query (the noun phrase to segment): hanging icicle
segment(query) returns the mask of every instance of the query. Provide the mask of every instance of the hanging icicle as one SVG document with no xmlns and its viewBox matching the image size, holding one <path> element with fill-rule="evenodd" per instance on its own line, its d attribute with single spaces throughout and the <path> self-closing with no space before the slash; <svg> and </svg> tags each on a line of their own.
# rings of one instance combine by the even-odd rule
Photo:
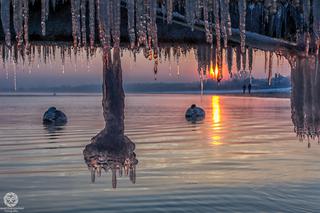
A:
<svg viewBox="0 0 320 213">
<path fill-rule="evenodd" d="M 80 14 L 80 0 L 71 0 L 71 4 L 72 22 L 72 28 L 73 40 L 73 44 L 74 48 L 77 48 L 79 42 L 80 44 L 81 40 L 81 34 Z M 45 25 L 45 20 L 44 22 L 42 17 L 42 25 L 46 26 Z M 47 0 L 42 0 L 42 8 L 44 4 L 44 2 Z M 42 14 L 45 13 L 45 9 L 43 8 L 42 9 Z M 45 31 L 42 32 L 45 34 Z M 41 29 L 45 29 L 45 26 L 44 28 Z"/>
<path fill-rule="evenodd" d="M 264 53 L 265 57 L 264 64 L 264 72 L 267 73 L 268 65 L 268 53 L 266 50 Z"/>
<path fill-rule="evenodd" d="M 120 32 L 121 16 L 120 11 L 121 7 L 120 3 L 122 3 L 118 0 L 110 0 L 112 7 L 110 7 L 110 11 L 112 15 L 111 24 L 111 33 L 114 47 L 120 47 Z M 109 15 L 107 18 L 110 17 Z"/>
<path fill-rule="evenodd" d="M 215 22 L 215 30 L 216 42 L 218 56 L 221 49 L 221 33 L 220 22 L 219 7 L 220 9 L 219 1 L 215 0 L 211 3 L 213 3 L 214 22 Z"/>
<path fill-rule="evenodd" d="M 135 36 L 135 1 L 133 0 L 129 0 L 127 1 L 128 17 L 128 28 L 130 44 L 131 44 L 130 47 L 134 49 L 136 37 Z"/>
<path fill-rule="evenodd" d="M 46 34 L 46 22 L 48 18 L 49 14 L 49 0 L 41 0 L 41 21 L 42 35 L 45 36 Z"/>
<path fill-rule="evenodd" d="M 270 52 L 269 55 L 269 66 L 268 79 L 268 83 L 270 87 L 272 80 L 272 75 L 273 61 L 273 52 Z"/>
<path fill-rule="evenodd" d="M 226 5 L 226 0 L 220 0 L 220 16 L 224 18 L 221 18 L 221 32 L 224 44 L 224 48 L 227 48 L 228 38 L 228 34 L 227 30 L 228 26 L 228 17 L 229 11 L 227 11 L 228 9 Z"/>
<path fill-rule="evenodd" d="M 172 19 L 173 7 L 173 0 L 166 0 L 166 7 L 167 11 L 166 9 L 167 15 L 167 23 L 170 24 L 172 23 Z"/>
<path fill-rule="evenodd" d="M 245 41 L 246 37 L 245 33 L 246 29 L 246 0 L 240 0 L 238 1 L 239 15 L 239 24 L 240 36 L 240 40 L 241 52 L 244 53 L 245 51 Z"/>
<path fill-rule="evenodd" d="M 87 46 L 87 35 L 86 22 L 87 16 L 86 18 L 87 4 L 87 0 L 81 0 L 80 10 L 81 12 L 81 28 L 82 44 L 83 46 Z"/>
<path fill-rule="evenodd" d="M 23 16 L 23 1 L 17 0 L 13 0 L 13 23 L 16 36 L 16 39 L 19 47 L 22 45 L 23 41 L 23 22 L 24 20 L 22 14 Z"/>
<path fill-rule="evenodd" d="M 100 41 L 104 50 L 106 50 L 110 49 L 111 45 L 110 30 L 111 30 L 110 21 L 111 17 L 110 6 L 110 1 L 97 0 L 97 16 L 99 29 L 99 33 Z M 73 36 L 76 36 L 76 32 L 75 30 L 75 35 Z M 73 39 L 76 41 L 77 41 L 75 38 Z M 110 18 L 105 18 L 105 17 L 109 17 Z M 103 14 L 106 13 L 106 15 Z"/>
<path fill-rule="evenodd" d="M 314 0 L 312 5 L 313 17 L 313 29 L 315 44 L 316 47 L 315 52 L 317 56 L 319 54 L 320 42 L 320 9 L 320 1 L 316 1 Z"/>
<path fill-rule="evenodd" d="M 204 24 L 206 37 L 206 41 L 209 43 L 212 43 L 212 34 L 210 25 L 211 21 L 210 19 L 209 21 L 209 10 L 208 12 L 209 7 L 208 0 L 204 0 L 203 3 L 203 8 Z"/>
<path fill-rule="evenodd" d="M 11 46 L 11 39 L 10 22 L 11 22 L 10 17 L 10 1 L 8 0 L 1 0 L 1 16 L 2 26 L 4 31 L 5 37 L 5 41 L 7 46 Z"/>
<path fill-rule="evenodd" d="M 253 49 L 252 48 L 248 48 L 248 54 L 249 68 L 250 74 L 252 72 L 253 64 Z"/>
<path fill-rule="evenodd" d="M 245 50 L 242 54 L 242 70 L 245 71 L 246 71 L 247 59 L 247 53 L 246 48 Z"/>
<path fill-rule="evenodd" d="M 241 69 L 241 50 L 239 46 L 237 46 L 236 49 L 236 58 L 237 72 L 239 73 Z"/>
<path fill-rule="evenodd" d="M 196 11 L 195 13 L 196 5 L 197 1 L 191 0 L 185 0 L 185 4 L 186 18 L 188 24 L 191 28 L 192 32 L 194 30 L 194 26 L 196 18 Z"/>
<path fill-rule="evenodd" d="M 96 14 L 95 2 L 91 0 L 89 0 L 89 20 L 90 36 L 90 47 L 92 48 L 94 47 L 95 39 L 95 29 L 96 21 L 95 23 L 96 17 L 95 12 Z"/>
<path fill-rule="evenodd" d="M 226 52 L 227 54 L 227 58 L 226 56 L 228 67 L 228 71 L 231 79 L 232 77 L 232 73 L 233 57 L 233 49 L 232 47 L 228 47 Z"/>
<path fill-rule="evenodd" d="M 24 35 L 24 40 L 27 52 L 27 56 L 28 55 L 30 50 L 29 47 L 30 49 L 29 38 L 29 0 L 24 0 L 23 3 L 23 13 L 24 23 L 23 27 L 24 33 L 23 31 Z"/>
</svg>

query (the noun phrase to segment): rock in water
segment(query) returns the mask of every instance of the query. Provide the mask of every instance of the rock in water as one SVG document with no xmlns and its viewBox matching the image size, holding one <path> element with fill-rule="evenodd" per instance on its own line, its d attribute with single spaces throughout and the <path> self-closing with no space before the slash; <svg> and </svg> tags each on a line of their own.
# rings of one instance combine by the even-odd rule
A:
<svg viewBox="0 0 320 213">
<path fill-rule="evenodd" d="M 50 125 L 65 125 L 67 122 L 67 117 L 62 111 L 58 110 L 54 107 L 50 107 L 44 114 L 43 117 L 43 124 Z"/>
<path fill-rule="evenodd" d="M 199 121 L 200 121 L 204 119 L 205 117 L 205 112 L 202 108 L 198 107 L 194 104 L 192 105 L 191 106 L 191 107 L 187 109 L 185 116 L 188 121 L 194 121 L 192 122 Z"/>
</svg>

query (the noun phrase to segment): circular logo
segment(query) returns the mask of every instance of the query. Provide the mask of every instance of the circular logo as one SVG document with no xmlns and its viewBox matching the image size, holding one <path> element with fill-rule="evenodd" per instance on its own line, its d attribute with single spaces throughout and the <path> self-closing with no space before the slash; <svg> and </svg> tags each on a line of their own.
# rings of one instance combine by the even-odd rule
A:
<svg viewBox="0 0 320 213">
<path fill-rule="evenodd" d="M 3 198 L 4 202 L 4 204 L 8 207 L 12 208 L 14 207 L 18 204 L 19 200 L 17 195 L 15 193 L 11 192 L 8 193 L 7 192 Z"/>
</svg>

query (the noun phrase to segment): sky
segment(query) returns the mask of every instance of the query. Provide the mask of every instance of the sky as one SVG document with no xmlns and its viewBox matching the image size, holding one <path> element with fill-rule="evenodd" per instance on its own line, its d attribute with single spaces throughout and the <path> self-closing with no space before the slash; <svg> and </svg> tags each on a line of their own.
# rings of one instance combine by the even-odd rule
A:
<svg viewBox="0 0 320 213">
<path fill-rule="evenodd" d="M 97 85 L 101 84 L 102 78 L 102 57 L 99 51 L 93 58 L 87 61 L 84 51 L 75 59 L 72 54 L 71 58 L 67 57 L 66 58 L 64 67 L 59 56 L 55 60 L 45 63 L 38 56 L 30 66 L 19 63 L 16 66 L 12 63 L 6 63 L 5 68 L 0 64 L 0 89 L 9 89 L 13 91 L 18 88 L 38 88 L 66 86 L 93 85 Z M 198 65 L 194 50 L 192 50 L 185 56 L 181 55 L 179 61 L 179 66 L 177 60 L 172 57 L 171 61 L 165 60 L 160 61 L 158 68 L 157 81 L 155 81 L 154 72 L 154 62 L 146 59 L 142 53 L 137 54 L 136 61 L 134 61 L 133 54 L 128 51 L 124 51 L 121 59 L 122 65 L 124 84 L 149 82 L 147 83 L 158 82 L 195 82 L 199 81 L 199 77 L 197 69 Z M 265 56 L 263 51 L 254 51 L 253 77 L 258 78 L 266 78 L 267 74 L 264 71 Z M 287 61 L 283 59 L 278 63 L 276 57 L 273 57 L 273 73 L 277 72 L 285 76 L 290 76 L 290 67 Z M 223 67 L 223 72 L 224 80 L 228 80 L 229 76 L 226 64 L 224 60 Z M 234 57 L 233 72 L 236 72 L 235 58 Z"/>
</svg>

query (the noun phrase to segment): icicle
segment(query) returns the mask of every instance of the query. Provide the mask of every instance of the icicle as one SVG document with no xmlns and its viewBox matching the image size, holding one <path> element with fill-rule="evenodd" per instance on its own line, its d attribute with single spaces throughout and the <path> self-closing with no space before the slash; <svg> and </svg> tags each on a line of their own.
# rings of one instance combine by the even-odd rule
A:
<svg viewBox="0 0 320 213">
<path fill-rule="evenodd" d="M 129 37 L 131 45 L 131 48 L 134 48 L 135 44 L 135 39 L 136 41 L 135 34 L 135 1 L 133 0 L 129 0 L 127 1 L 128 17 L 128 27 Z"/>
<path fill-rule="evenodd" d="M 270 9 L 270 14 L 273 15 L 277 13 L 277 0 L 272 0 L 272 1 Z"/>
<path fill-rule="evenodd" d="M 86 8 L 87 2 L 87 0 L 81 0 L 81 4 L 80 8 L 81 12 L 81 26 L 82 42 L 83 46 L 86 46 L 87 44 L 87 37 L 86 20 L 86 12 L 87 6 Z"/>
<path fill-rule="evenodd" d="M 204 0 L 203 5 L 204 3 L 203 8 L 204 24 L 205 28 L 206 40 L 208 43 L 212 43 L 212 35 L 210 29 L 211 31 L 209 23 L 208 10 L 208 0 Z"/>
<path fill-rule="evenodd" d="M 147 37 L 145 29 L 146 29 L 146 25 L 147 21 L 145 16 L 144 1 L 145 0 L 137 0 L 135 7 L 136 7 L 136 17 L 137 17 L 136 21 L 136 25 L 138 38 L 138 42 L 139 46 L 141 45 L 145 45 Z"/>
<path fill-rule="evenodd" d="M 225 10 L 227 21 L 226 20 L 227 35 L 230 36 L 232 35 L 231 22 L 230 13 L 229 9 L 230 10 L 229 8 L 230 0 L 224 0 L 225 2 Z"/>
<path fill-rule="evenodd" d="M 223 66 L 223 56 L 222 58 L 223 53 L 223 49 L 218 50 L 217 48 L 217 60 L 218 64 L 217 62 L 218 67 L 217 80 L 218 83 L 222 81 L 221 80 L 223 79 L 223 72 L 222 74 Z"/>
<path fill-rule="evenodd" d="M 241 51 L 240 47 L 237 47 L 236 50 L 236 59 L 237 71 L 240 72 L 241 68 Z"/>
<path fill-rule="evenodd" d="M 268 77 L 268 81 L 269 87 L 271 84 L 272 79 L 272 75 L 273 61 L 273 54 L 274 53 L 270 52 L 269 57 L 269 70 Z"/>
<path fill-rule="evenodd" d="M 16 93 L 17 89 L 17 63 L 19 62 L 15 61 L 13 64 L 14 70 L 14 80 L 13 78 L 14 82 L 14 90 Z"/>
<path fill-rule="evenodd" d="M 151 6 L 152 8 L 151 4 L 153 0 L 146 0 L 145 6 L 146 8 L 145 7 L 146 12 L 145 15 L 146 21 L 147 41 L 147 47 L 150 48 L 151 48 L 152 44 L 152 21 Z"/>
<path fill-rule="evenodd" d="M 248 56 L 249 64 L 249 68 L 250 74 L 252 72 L 253 60 L 253 50 L 254 49 L 250 48 L 248 50 Z"/>
<path fill-rule="evenodd" d="M 13 0 L 13 19 L 14 29 L 16 34 L 16 38 L 19 47 L 22 45 L 23 41 L 23 1 L 17 0 Z"/>
<path fill-rule="evenodd" d="M 304 37 L 305 41 L 305 53 L 307 57 L 309 53 L 310 41 L 310 33 L 309 32 L 305 32 L 304 35 L 305 39 Z"/>
<path fill-rule="evenodd" d="M 24 39 L 26 47 L 27 53 L 28 56 L 30 50 L 29 47 L 30 49 L 29 38 L 29 0 L 24 0 L 23 9 L 24 25 Z"/>
<path fill-rule="evenodd" d="M 303 14 L 304 20 L 306 27 L 307 28 L 305 34 L 304 32 L 304 36 L 305 52 L 306 56 L 308 56 L 310 40 L 309 28 L 310 24 L 310 0 L 304 0 L 303 2 L 302 0 L 303 6 Z M 316 12 L 319 13 L 319 11 Z"/>
<path fill-rule="evenodd" d="M 167 23 L 170 24 L 172 23 L 172 19 L 173 7 L 173 0 L 166 0 L 167 17 Z"/>
<path fill-rule="evenodd" d="M 113 0 L 111 5 L 113 6 L 109 8 L 113 11 L 111 11 L 111 14 L 113 14 L 111 22 L 111 30 L 112 38 L 114 46 L 115 47 L 119 47 L 120 45 L 120 32 L 121 16 L 120 12 L 121 6 L 120 4 L 121 2 L 117 0 Z"/>
<path fill-rule="evenodd" d="M 310 22 L 310 0 L 304 0 L 302 1 L 303 5 L 303 13 L 304 21 L 306 25 L 308 30 Z M 319 12 L 318 10 L 317 12 Z"/>
<path fill-rule="evenodd" d="M 196 14 L 194 10 L 195 10 L 196 6 L 195 3 L 197 2 L 193 0 L 185 0 L 185 4 L 186 18 L 188 24 L 191 28 L 193 32 L 194 29 L 195 19 Z"/>
<path fill-rule="evenodd" d="M 232 73 L 233 57 L 233 51 L 232 47 L 228 47 L 227 50 L 227 57 L 228 71 L 231 78 L 232 78 Z"/>
<path fill-rule="evenodd" d="M 224 48 L 227 48 L 228 36 L 227 29 L 228 25 L 227 27 L 228 18 L 227 17 L 229 13 L 227 10 L 229 8 L 226 8 L 226 0 L 220 0 L 221 22 L 221 31 L 223 39 L 224 44 Z"/>
<path fill-rule="evenodd" d="M 157 30 L 158 32 L 157 28 L 157 24 L 156 22 L 157 16 L 157 2 L 156 0 L 152 0 L 151 9 L 152 17 L 151 21 L 152 19 L 152 34 L 153 46 L 156 50 L 158 47 L 158 43 Z"/>
<path fill-rule="evenodd" d="M 89 20 L 90 36 L 90 44 L 91 50 L 94 46 L 95 40 L 95 29 L 96 31 L 95 27 L 96 21 L 95 23 L 96 18 L 95 13 L 95 1 L 91 0 L 89 0 Z"/>
<path fill-rule="evenodd" d="M 55 11 L 56 5 L 56 0 L 51 0 L 51 4 L 52 4 L 53 11 Z"/>
<path fill-rule="evenodd" d="M 267 73 L 268 63 L 268 52 L 266 51 L 264 52 L 265 56 L 265 60 L 264 63 L 265 61 L 264 66 L 264 72 Z"/>
<path fill-rule="evenodd" d="M 252 80 L 252 75 L 253 61 L 253 50 L 254 49 L 250 48 L 248 50 L 248 55 L 249 65 L 250 83 L 253 83 L 251 82 Z"/>
<path fill-rule="evenodd" d="M 109 1 L 97 0 L 97 15 L 99 27 L 99 32 L 100 42 L 101 42 L 104 49 L 109 49 L 110 47 L 111 37 L 110 39 L 111 21 L 111 15 L 110 6 L 111 2 Z"/>
<path fill-rule="evenodd" d="M 315 41 L 316 49 L 315 51 L 317 56 L 319 54 L 320 42 L 320 9 L 320 1 L 313 1 L 312 9 L 313 11 L 313 30 L 315 38 Z"/>
<path fill-rule="evenodd" d="M 242 68 L 244 72 L 246 69 L 246 63 L 247 65 L 246 61 L 247 63 L 247 57 L 246 50 L 245 48 L 245 52 L 242 53 Z"/>
<path fill-rule="evenodd" d="M 46 22 L 48 18 L 49 12 L 49 0 L 41 0 L 41 21 L 42 35 L 45 36 L 46 34 Z"/>
<path fill-rule="evenodd" d="M 196 18 L 199 19 L 201 18 L 201 1 L 203 0 L 195 0 L 195 8 Z"/>
<path fill-rule="evenodd" d="M 74 43 L 74 47 L 75 49 L 78 45 L 78 43 L 81 43 L 81 21 L 80 6 L 81 0 L 71 0 L 71 4 L 72 22 L 72 31 Z M 43 0 L 41 1 L 45 1 L 47 0 Z"/>
<path fill-rule="evenodd" d="M 11 20 L 10 19 L 10 1 L 8 0 L 1 0 L 1 16 L 2 26 L 4 31 L 6 44 L 7 46 L 11 46 L 11 39 L 10 24 Z"/>
<path fill-rule="evenodd" d="M 246 37 L 245 33 L 246 23 L 246 0 L 240 0 L 238 1 L 239 15 L 239 22 L 240 38 L 241 52 L 244 53 L 245 51 L 245 41 Z"/>
<path fill-rule="evenodd" d="M 213 3 L 214 22 L 215 22 L 215 34 L 216 38 L 217 52 L 219 56 L 221 49 L 221 33 L 220 24 L 219 7 L 219 1 L 215 0 L 211 3 Z"/>
</svg>

